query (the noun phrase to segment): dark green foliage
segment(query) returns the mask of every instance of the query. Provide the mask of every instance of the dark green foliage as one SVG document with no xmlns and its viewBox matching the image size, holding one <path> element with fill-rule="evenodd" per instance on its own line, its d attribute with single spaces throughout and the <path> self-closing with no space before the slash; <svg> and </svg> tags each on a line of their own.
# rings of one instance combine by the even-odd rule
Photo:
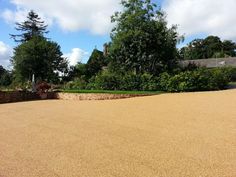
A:
<svg viewBox="0 0 236 177">
<path fill-rule="evenodd" d="M 64 79 L 64 81 L 72 81 L 75 79 L 79 78 L 84 80 L 88 83 L 89 79 L 95 76 L 100 72 L 106 68 L 108 64 L 108 59 L 102 54 L 104 53 L 96 49 L 94 49 L 87 63 L 86 64 L 82 63 L 79 63 L 75 66 L 70 67 L 68 74 Z"/>
<path fill-rule="evenodd" d="M 191 42 L 185 47 L 181 48 L 179 52 L 179 57 L 182 59 L 190 59 L 188 60 L 195 59 L 216 58 L 227 57 L 232 57 L 236 56 L 236 44 L 233 42 L 229 40 L 226 40 L 222 42 L 219 37 L 215 36 L 208 36 L 207 38 L 203 39 L 196 39 Z"/>
<path fill-rule="evenodd" d="M 203 43 L 204 51 L 204 55 L 206 55 L 202 57 L 206 58 L 216 58 L 223 57 L 222 43 L 219 37 L 215 36 L 209 36 L 205 39 L 204 39 Z"/>
<path fill-rule="evenodd" d="M 87 85 L 87 82 L 82 78 L 77 78 L 75 79 L 73 80 L 75 81 L 70 81 L 66 83 L 65 88 L 68 89 L 86 89 Z"/>
<path fill-rule="evenodd" d="M 122 74 L 118 74 L 113 72 L 107 71 L 100 72 L 97 76 L 92 77 L 87 84 L 82 80 L 77 80 L 71 83 L 68 83 L 72 85 L 66 88 L 73 89 L 84 89 L 84 88 L 92 90 L 122 90 L 145 91 L 162 91 L 173 92 L 196 91 L 221 90 L 226 88 L 231 80 L 233 68 L 219 68 L 211 69 L 203 68 L 191 69 L 181 70 L 177 73 L 170 74 L 166 72 L 163 73 L 158 77 L 145 73 L 143 74 L 136 74 L 129 72 Z"/>
<path fill-rule="evenodd" d="M 95 77 L 90 79 L 90 86 L 92 89 L 105 90 L 120 90 L 119 88 L 121 83 L 121 79 L 120 75 L 113 73 L 112 73 L 108 71 L 105 71 L 99 74 Z"/>
<path fill-rule="evenodd" d="M 189 71 L 180 72 L 179 74 L 173 75 L 173 76 L 167 73 L 160 74 L 159 83 L 161 90 L 171 92 L 195 91 L 199 91 L 218 90 L 225 89 L 228 85 L 231 80 L 232 70 L 227 68 L 218 68 L 212 69 L 200 68 L 200 69 Z"/>
<path fill-rule="evenodd" d="M 155 77 L 147 73 L 142 74 L 126 73 L 126 74 L 122 76 L 122 78 L 120 86 L 120 90 L 140 90 L 144 91 L 145 90 L 147 91 L 158 90 L 156 80 L 155 82 Z"/>
<path fill-rule="evenodd" d="M 111 34 L 112 41 L 110 45 L 109 52 L 109 56 L 111 60 L 111 68 L 115 71 L 126 71 L 135 72 L 136 74 L 140 74 L 147 73 L 157 75 L 161 72 L 167 70 L 171 70 L 175 66 L 176 62 L 176 53 L 177 55 L 176 45 L 178 41 L 178 35 L 176 31 L 176 26 L 170 27 L 172 28 L 167 28 L 167 24 L 164 13 L 160 10 L 156 10 L 156 5 L 149 0 L 130 0 L 124 1 L 121 2 L 124 8 L 122 12 L 117 12 L 112 18 L 112 22 L 117 23 Z"/>
<path fill-rule="evenodd" d="M 17 82 L 24 82 L 30 80 L 34 73 L 37 80 L 44 80 L 50 82 L 56 82 L 59 77 L 59 72 L 65 73 L 67 69 L 67 61 L 62 56 L 62 52 L 60 51 L 60 47 L 56 42 L 49 41 L 42 37 L 36 36 L 28 41 L 21 44 L 14 49 L 14 55 L 12 59 L 14 70 L 14 77 Z"/>
<path fill-rule="evenodd" d="M 12 81 L 12 74 L 10 72 L 3 68 L 4 67 L 0 65 L 0 87 L 5 87 L 10 85 Z"/>
<path fill-rule="evenodd" d="M 235 43 L 230 40 L 225 40 L 225 42 L 224 40 L 222 44 L 223 50 L 226 56 L 228 56 L 235 57 L 236 55 L 236 50 L 235 52 L 236 48 L 236 43 Z"/>
<path fill-rule="evenodd" d="M 0 76 L 6 72 L 6 70 L 1 64 L 0 67 Z"/>
<path fill-rule="evenodd" d="M 236 82 L 236 68 L 231 68 L 231 82 Z"/>
<path fill-rule="evenodd" d="M 44 24 L 44 21 L 41 21 L 41 19 L 35 12 L 31 10 L 28 14 L 27 19 L 27 20 L 21 23 L 16 23 L 16 27 L 17 26 L 15 29 L 22 32 L 22 34 L 14 35 L 15 34 L 10 34 L 10 35 L 14 40 L 16 42 L 24 42 L 28 41 L 34 37 L 35 36 L 39 36 L 43 37 L 45 33 L 48 33 L 48 31 L 46 31 L 47 25 Z"/>
<path fill-rule="evenodd" d="M 94 49 L 86 65 L 86 77 L 88 78 L 92 78 L 90 77 L 94 76 L 106 66 L 108 65 L 108 61 L 106 59 L 103 54 L 104 53 L 96 49 Z"/>
<path fill-rule="evenodd" d="M 127 73 L 125 74 L 119 74 L 107 71 L 104 71 L 91 79 L 89 82 L 87 89 L 106 90 L 132 90 L 141 91 L 139 90 L 145 91 L 149 91 L 158 90 L 157 85 L 157 83 L 155 79 L 156 78 L 151 75 L 146 73 L 142 74 Z"/>
<path fill-rule="evenodd" d="M 15 35 L 11 35 L 16 42 L 21 42 L 14 50 L 14 55 L 12 59 L 14 78 L 14 82 L 16 85 L 20 83 L 24 83 L 31 80 L 33 73 L 37 80 L 44 80 L 48 82 L 57 83 L 59 82 L 59 73 L 62 75 L 67 72 L 68 68 L 67 67 L 67 63 L 66 59 L 62 57 L 62 53 L 60 50 L 60 46 L 56 43 L 51 41 L 44 37 L 44 34 L 47 33 L 46 29 L 47 27 L 37 14 L 33 11 L 30 11 L 27 16 L 27 20 L 21 23 L 16 23 L 17 27 L 15 28 L 23 34 Z"/>
<path fill-rule="evenodd" d="M 79 78 L 83 78 L 85 79 L 87 74 L 87 70 L 86 65 L 87 64 L 79 63 L 78 64 L 74 66 L 70 66 L 70 67 L 67 74 L 63 79 L 63 82 L 67 82 L 72 81 L 75 79 Z"/>
</svg>

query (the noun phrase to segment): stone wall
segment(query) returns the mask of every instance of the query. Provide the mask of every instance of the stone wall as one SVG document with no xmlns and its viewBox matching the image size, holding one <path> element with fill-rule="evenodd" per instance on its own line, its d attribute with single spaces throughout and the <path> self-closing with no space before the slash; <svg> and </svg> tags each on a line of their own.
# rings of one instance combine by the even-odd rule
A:
<svg viewBox="0 0 236 177">
<path fill-rule="evenodd" d="M 148 96 L 148 94 L 107 94 L 91 93 L 93 94 L 85 93 L 68 93 L 56 92 L 52 92 L 40 94 L 29 92 L 22 91 L 2 92 L 0 90 L 0 104 L 3 103 L 8 103 L 24 101 L 40 100 L 45 99 L 52 99 L 71 100 L 76 100 L 80 101 L 85 100 L 106 100 L 119 99 L 135 97 L 142 96 Z"/>
<path fill-rule="evenodd" d="M 91 93 L 93 94 L 85 93 L 62 93 L 58 92 L 60 93 L 55 93 L 55 99 L 68 100 L 104 100 L 121 99 L 135 97 L 142 96 L 146 96 L 149 94 L 109 94 Z"/>
<path fill-rule="evenodd" d="M 233 58 L 218 58 L 206 59 L 190 60 L 184 60 L 180 61 L 180 63 L 182 66 L 186 66 L 190 63 L 194 63 L 200 66 L 205 66 L 203 67 L 211 68 L 227 66 L 236 67 L 236 57 L 231 57 Z"/>
</svg>

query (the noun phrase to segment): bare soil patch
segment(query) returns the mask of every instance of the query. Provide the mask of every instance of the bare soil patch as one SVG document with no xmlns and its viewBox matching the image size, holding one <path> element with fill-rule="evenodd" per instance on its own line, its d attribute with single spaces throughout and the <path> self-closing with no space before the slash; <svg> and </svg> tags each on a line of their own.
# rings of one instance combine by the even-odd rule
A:
<svg viewBox="0 0 236 177">
<path fill-rule="evenodd" d="M 0 177 L 99 177 L 174 177 L 236 177 L 236 90 L 228 90 L 226 91 L 197 93 L 167 94 L 118 100 L 94 101 L 51 100 L 6 104 L 0 105 Z"/>
</svg>

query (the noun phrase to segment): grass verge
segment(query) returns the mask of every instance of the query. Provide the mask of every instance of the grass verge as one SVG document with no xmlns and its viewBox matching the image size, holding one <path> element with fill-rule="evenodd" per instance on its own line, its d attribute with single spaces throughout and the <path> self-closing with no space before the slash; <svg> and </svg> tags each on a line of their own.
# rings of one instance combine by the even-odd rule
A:
<svg viewBox="0 0 236 177">
<path fill-rule="evenodd" d="M 144 94 L 147 95 L 154 95 L 164 93 L 160 91 L 120 91 L 114 90 L 116 91 L 110 90 L 61 90 L 61 92 L 68 93 L 89 93 L 87 94 L 92 93 L 98 93 L 113 94 L 125 94 L 144 95 Z"/>
</svg>

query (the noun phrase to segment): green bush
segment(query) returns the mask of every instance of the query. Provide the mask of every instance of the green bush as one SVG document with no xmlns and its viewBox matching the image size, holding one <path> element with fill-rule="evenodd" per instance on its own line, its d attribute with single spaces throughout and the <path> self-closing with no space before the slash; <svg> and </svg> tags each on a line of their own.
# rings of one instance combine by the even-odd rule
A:
<svg viewBox="0 0 236 177">
<path fill-rule="evenodd" d="M 141 75 L 137 75 L 133 73 L 128 73 L 124 75 L 123 74 L 120 86 L 121 91 L 122 90 L 134 90 L 139 91 L 137 90 L 142 90 L 141 87 L 142 83 L 141 79 Z"/>
<path fill-rule="evenodd" d="M 67 83 L 66 88 L 69 89 L 78 89 L 101 90 L 113 90 L 146 91 L 162 91 L 173 92 L 196 91 L 219 90 L 226 88 L 231 80 L 233 71 L 232 68 L 219 68 L 211 69 L 203 68 L 199 68 L 194 70 L 179 71 L 178 73 L 174 73 L 170 74 L 166 72 L 161 74 L 158 78 L 146 73 L 142 74 L 128 73 L 118 74 L 107 70 L 99 73 L 97 76 L 93 76 L 88 82 L 88 83 L 84 81 L 84 79 L 79 78 L 71 82 Z"/>
<path fill-rule="evenodd" d="M 236 82 L 236 68 L 234 67 L 235 68 L 231 68 L 231 80 L 232 82 Z"/>
<path fill-rule="evenodd" d="M 163 73 L 161 74 L 159 79 L 159 83 L 161 90 L 171 92 L 195 91 L 219 90 L 224 89 L 227 87 L 230 81 L 232 72 L 231 73 L 231 69 L 225 68 L 218 68 L 212 69 L 200 68 L 200 69 L 189 71 L 180 72 L 179 74 L 173 75 L 173 76 L 167 73 Z"/>
<path fill-rule="evenodd" d="M 84 89 L 85 89 L 87 84 L 85 80 L 82 78 L 77 78 L 73 81 L 67 82 L 65 86 L 65 89 L 81 89 L 79 90 Z"/>
<path fill-rule="evenodd" d="M 212 79 L 211 77 L 212 85 L 213 89 L 218 90 L 224 89 L 228 86 L 230 81 L 231 81 L 232 75 L 232 69 L 230 68 L 223 68 L 221 69 L 213 69 L 211 70 L 212 76 L 211 74 Z"/>
<path fill-rule="evenodd" d="M 115 74 L 108 71 L 104 71 L 100 73 L 95 77 L 91 79 L 90 80 L 89 85 L 90 89 L 105 90 L 118 90 L 120 86 L 121 81 L 120 80 L 120 76 Z"/>
<path fill-rule="evenodd" d="M 146 91 L 153 91 L 160 90 L 159 87 L 158 83 L 157 85 L 158 81 L 158 78 L 153 76 L 154 75 L 151 75 L 147 73 L 143 74 L 141 76 L 141 90 Z"/>
<path fill-rule="evenodd" d="M 86 88 L 86 89 L 105 90 L 121 90 L 140 91 L 152 91 L 157 90 L 157 83 L 155 79 L 152 75 L 148 74 L 137 74 L 131 73 L 119 74 L 107 71 L 100 72 L 96 77 L 92 77 L 89 81 L 89 83 Z"/>
</svg>

